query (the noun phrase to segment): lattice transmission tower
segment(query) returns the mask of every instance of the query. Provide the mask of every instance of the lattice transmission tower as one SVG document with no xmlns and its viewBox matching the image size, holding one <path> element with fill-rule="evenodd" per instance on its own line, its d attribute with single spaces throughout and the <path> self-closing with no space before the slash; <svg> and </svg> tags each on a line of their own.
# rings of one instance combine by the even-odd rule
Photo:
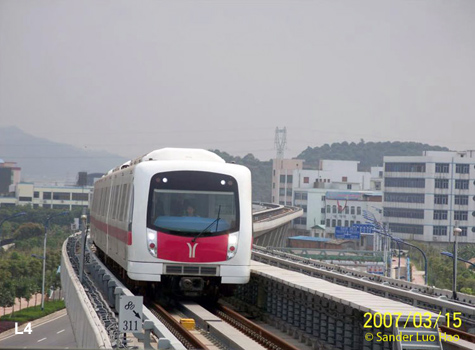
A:
<svg viewBox="0 0 475 350">
<path fill-rule="evenodd" d="M 279 159 L 283 159 L 284 157 L 284 152 L 286 144 L 286 127 L 282 128 L 284 129 L 278 129 L 280 128 L 276 127 L 275 136 L 275 140 L 276 158 Z"/>
</svg>

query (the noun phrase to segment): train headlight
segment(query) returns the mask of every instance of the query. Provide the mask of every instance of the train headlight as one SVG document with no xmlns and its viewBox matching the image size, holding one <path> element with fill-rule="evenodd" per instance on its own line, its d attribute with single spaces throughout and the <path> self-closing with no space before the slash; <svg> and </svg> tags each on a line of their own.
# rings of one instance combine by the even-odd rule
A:
<svg viewBox="0 0 475 350">
<path fill-rule="evenodd" d="M 234 257 L 237 251 L 238 241 L 238 234 L 236 233 L 231 233 L 233 234 L 229 234 L 228 239 L 227 259 L 228 260 Z"/>
<path fill-rule="evenodd" d="M 149 251 L 152 256 L 157 257 L 157 232 L 155 231 L 148 230 L 147 235 L 147 246 Z"/>
</svg>

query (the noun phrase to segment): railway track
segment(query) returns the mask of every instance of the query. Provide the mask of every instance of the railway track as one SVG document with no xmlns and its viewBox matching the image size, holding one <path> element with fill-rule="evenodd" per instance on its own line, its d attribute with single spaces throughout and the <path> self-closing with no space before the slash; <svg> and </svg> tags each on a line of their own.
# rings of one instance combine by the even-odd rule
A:
<svg viewBox="0 0 475 350">
<path fill-rule="evenodd" d="M 463 331 L 459 329 L 451 328 L 444 326 L 439 326 L 439 329 L 447 334 L 454 336 L 458 336 L 460 340 L 461 339 L 472 343 L 475 343 L 475 334 L 468 333 Z"/>
<path fill-rule="evenodd" d="M 255 323 L 246 319 L 247 318 L 225 306 L 219 306 L 214 309 L 208 309 L 194 302 L 186 302 L 180 303 L 176 301 L 178 312 L 168 312 L 167 309 L 155 301 L 146 301 L 145 305 L 155 317 L 165 325 L 168 329 L 183 345 L 186 349 L 201 349 L 205 350 L 226 349 L 249 349 L 262 350 L 266 349 L 279 350 L 296 350 L 298 349 Z M 190 331 L 181 324 L 178 320 L 184 315 L 189 318 L 193 318 L 199 327 L 198 331 Z M 100 260 L 96 253 L 95 249 L 91 248 L 91 253 L 98 262 Z M 128 288 L 126 284 L 124 286 Z"/>
<path fill-rule="evenodd" d="M 299 349 L 280 338 L 253 322 L 252 322 L 240 314 L 223 305 L 219 305 L 216 312 L 218 316 L 244 333 L 265 347 L 269 349 L 294 350 L 299 350 Z"/>
<path fill-rule="evenodd" d="M 162 306 L 155 302 L 151 302 L 149 306 L 153 314 L 164 323 L 167 327 L 182 343 L 187 349 L 196 349 L 211 350 L 205 344 L 187 329 L 174 318 L 172 314 L 165 310 Z"/>
<path fill-rule="evenodd" d="M 202 336 L 208 339 L 213 339 L 214 346 L 208 346 L 189 330 L 177 321 L 175 311 L 169 312 L 162 306 L 155 302 L 151 302 L 148 306 L 152 311 L 169 329 L 182 343 L 188 349 L 202 349 L 206 350 L 219 349 L 241 349 L 245 350 L 249 349 L 258 350 L 262 349 L 281 350 L 300 350 L 298 348 L 275 335 L 248 319 L 242 315 L 223 305 L 218 305 L 216 308 L 208 309 L 194 302 L 188 302 L 178 303 L 179 313 L 194 319 L 199 327 L 200 332 Z"/>
</svg>

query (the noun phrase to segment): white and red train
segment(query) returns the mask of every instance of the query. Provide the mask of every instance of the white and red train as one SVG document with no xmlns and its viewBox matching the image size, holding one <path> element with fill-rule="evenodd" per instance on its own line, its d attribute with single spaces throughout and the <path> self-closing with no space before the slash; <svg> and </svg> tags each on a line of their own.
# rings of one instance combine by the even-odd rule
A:
<svg viewBox="0 0 475 350">
<path fill-rule="evenodd" d="M 224 285 L 243 284 L 248 282 L 250 275 L 250 263 L 252 240 L 252 218 L 251 173 L 246 167 L 227 163 L 219 156 L 206 150 L 165 148 L 150 153 L 113 169 L 95 183 L 91 208 L 91 237 L 100 253 L 106 260 L 112 260 L 134 281 L 157 282 L 161 290 L 188 295 L 203 295 Z"/>
</svg>

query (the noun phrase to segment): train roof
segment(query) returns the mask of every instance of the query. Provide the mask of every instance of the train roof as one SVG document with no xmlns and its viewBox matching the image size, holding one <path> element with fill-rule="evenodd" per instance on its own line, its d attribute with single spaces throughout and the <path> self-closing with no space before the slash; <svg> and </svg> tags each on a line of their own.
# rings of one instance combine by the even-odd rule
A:
<svg viewBox="0 0 475 350">
<path fill-rule="evenodd" d="M 182 148 L 164 148 L 156 150 L 150 152 L 133 160 L 130 160 L 108 171 L 103 177 L 114 172 L 145 161 L 165 161 L 169 160 L 180 161 L 204 161 L 225 163 L 225 160 L 213 152 L 202 149 Z"/>
<path fill-rule="evenodd" d="M 143 156 L 136 160 L 143 161 L 154 161 L 175 160 L 184 161 L 188 160 L 195 161 L 209 161 L 216 162 L 225 163 L 224 159 L 212 152 L 203 149 L 181 148 L 164 148 L 162 149 L 155 150 Z"/>
</svg>

